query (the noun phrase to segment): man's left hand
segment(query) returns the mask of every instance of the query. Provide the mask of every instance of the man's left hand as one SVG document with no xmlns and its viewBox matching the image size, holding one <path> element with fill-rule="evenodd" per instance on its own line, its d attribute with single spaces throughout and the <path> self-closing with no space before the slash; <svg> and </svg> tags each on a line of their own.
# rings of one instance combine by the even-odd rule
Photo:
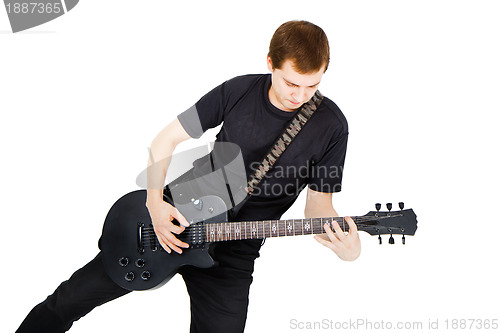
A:
<svg viewBox="0 0 500 333">
<path fill-rule="evenodd" d="M 354 261 L 360 256 L 361 250 L 361 244 L 356 224 L 354 222 L 351 217 L 344 217 L 349 226 L 349 232 L 344 233 L 336 221 L 331 222 L 335 233 L 326 223 L 324 227 L 326 234 L 313 236 L 317 241 L 323 245 L 329 248 L 336 253 L 339 258 L 345 261 Z"/>
</svg>

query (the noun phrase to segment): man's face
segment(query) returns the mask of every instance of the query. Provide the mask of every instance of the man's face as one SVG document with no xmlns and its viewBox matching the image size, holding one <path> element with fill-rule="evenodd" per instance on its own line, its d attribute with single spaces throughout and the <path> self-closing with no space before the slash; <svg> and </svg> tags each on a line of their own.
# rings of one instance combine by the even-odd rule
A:
<svg viewBox="0 0 500 333">
<path fill-rule="evenodd" d="M 272 104 L 282 110 L 287 111 L 294 111 L 300 107 L 312 97 L 318 88 L 318 86 L 324 73 L 324 67 L 317 72 L 305 74 L 300 74 L 294 69 L 292 60 L 287 60 L 280 69 L 273 69 L 271 60 L 268 56 L 268 68 L 272 73 L 272 83 L 269 92 L 269 97 Z"/>
</svg>

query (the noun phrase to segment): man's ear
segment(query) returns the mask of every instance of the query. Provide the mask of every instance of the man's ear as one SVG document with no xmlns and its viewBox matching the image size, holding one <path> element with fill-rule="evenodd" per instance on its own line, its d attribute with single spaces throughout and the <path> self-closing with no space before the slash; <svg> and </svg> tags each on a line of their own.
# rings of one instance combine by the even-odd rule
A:
<svg viewBox="0 0 500 333">
<path fill-rule="evenodd" d="M 268 55 L 267 58 L 267 66 L 269 71 L 272 72 L 274 71 L 274 68 L 273 67 L 271 58 Z"/>
</svg>

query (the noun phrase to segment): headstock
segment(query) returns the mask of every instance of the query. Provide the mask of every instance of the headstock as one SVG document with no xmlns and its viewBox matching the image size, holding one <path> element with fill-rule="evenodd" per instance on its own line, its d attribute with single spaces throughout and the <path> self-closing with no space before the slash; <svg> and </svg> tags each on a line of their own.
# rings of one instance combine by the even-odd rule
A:
<svg viewBox="0 0 500 333">
<path fill-rule="evenodd" d="M 417 227 L 416 215 L 412 209 L 404 209 L 404 203 L 400 201 L 399 206 L 400 210 L 392 211 L 392 204 L 390 203 L 386 204 L 387 211 L 381 211 L 381 206 L 380 202 L 375 205 L 377 211 L 371 211 L 365 215 L 360 217 L 356 222 L 358 229 L 366 232 L 372 235 L 379 235 L 379 243 L 382 244 L 381 235 L 390 234 L 389 244 L 394 244 L 393 234 L 398 234 L 403 235 L 402 240 L 403 244 L 405 244 L 405 235 L 413 236 L 415 234 Z"/>
</svg>

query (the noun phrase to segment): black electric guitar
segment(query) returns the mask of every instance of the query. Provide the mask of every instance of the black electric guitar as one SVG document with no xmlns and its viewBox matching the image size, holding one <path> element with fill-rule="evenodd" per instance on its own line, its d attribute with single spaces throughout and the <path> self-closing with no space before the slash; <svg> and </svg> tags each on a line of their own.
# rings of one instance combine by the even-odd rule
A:
<svg viewBox="0 0 500 333">
<path fill-rule="evenodd" d="M 106 218 L 100 243 L 105 269 L 113 281 L 123 288 L 130 290 L 144 290 L 162 286 L 177 272 L 178 268 L 184 265 L 191 265 L 203 268 L 211 267 L 215 263 L 209 252 L 209 243 L 222 241 L 303 235 L 324 233 L 323 225 L 327 223 L 331 226 L 332 221 L 336 219 L 343 231 L 348 231 L 349 227 L 342 217 L 314 218 L 286 220 L 253 221 L 241 222 L 227 222 L 226 206 L 223 200 L 216 196 L 205 196 L 184 205 L 177 204 L 176 207 L 191 224 L 177 238 L 191 245 L 182 254 L 168 253 L 160 246 L 155 235 L 148 210 L 145 205 L 147 190 L 139 190 L 127 194 L 118 200 L 111 208 Z M 416 214 L 410 209 L 404 210 L 401 202 L 399 211 L 391 211 L 392 207 L 388 205 L 388 211 L 382 212 L 380 204 L 376 204 L 377 211 L 372 211 L 365 215 L 352 217 L 359 230 L 378 236 L 390 233 L 389 243 L 394 243 L 393 233 L 403 235 L 403 244 L 405 240 L 405 235 L 414 235 L 417 228 Z M 173 204 L 165 195 L 164 200 Z"/>
</svg>

